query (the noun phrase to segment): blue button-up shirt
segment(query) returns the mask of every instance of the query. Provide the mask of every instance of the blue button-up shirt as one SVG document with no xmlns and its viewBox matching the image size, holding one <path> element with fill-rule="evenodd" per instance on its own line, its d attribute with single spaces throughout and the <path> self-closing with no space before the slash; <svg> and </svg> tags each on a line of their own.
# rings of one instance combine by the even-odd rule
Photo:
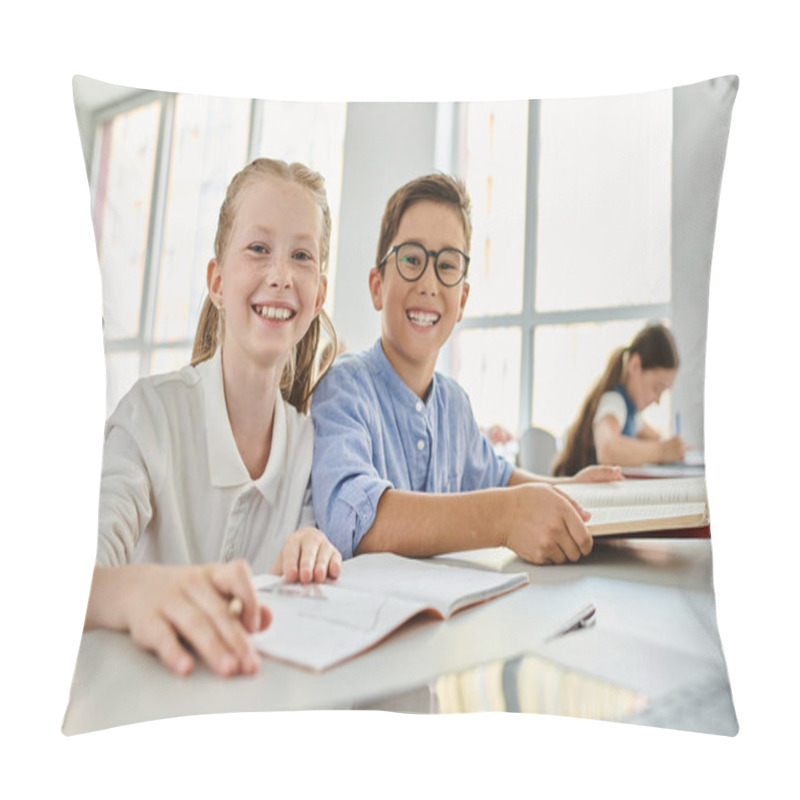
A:
<svg viewBox="0 0 800 800">
<path fill-rule="evenodd" d="M 350 558 L 375 519 L 379 499 L 387 488 L 421 492 L 451 493 L 506 486 L 514 467 L 496 455 L 487 439 L 479 432 L 466 392 L 453 380 L 435 372 L 426 400 L 421 400 L 400 378 L 386 358 L 379 340 L 372 348 L 361 353 L 343 355 L 315 389 L 311 410 L 315 432 L 312 474 L 312 492 L 317 523 L 345 558 Z"/>
</svg>

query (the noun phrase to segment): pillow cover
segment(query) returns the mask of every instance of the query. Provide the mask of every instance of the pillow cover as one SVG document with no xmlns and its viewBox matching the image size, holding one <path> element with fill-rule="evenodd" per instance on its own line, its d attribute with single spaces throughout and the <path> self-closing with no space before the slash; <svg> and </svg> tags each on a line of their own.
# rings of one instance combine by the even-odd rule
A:
<svg viewBox="0 0 800 800">
<path fill-rule="evenodd" d="M 626 343 L 650 319 L 668 324 L 680 354 L 680 370 L 672 394 L 647 420 L 666 433 L 679 418 L 683 437 L 703 453 L 703 387 L 710 265 L 723 164 L 738 79 L 730 77 L 634 96 L 488 103 L 291 103 L 175 94 L 110 85 L 78 76 L 74 81 L 76 111 L 92 198 L 92 215 L 102 279 L 108 415 L 140 376 L 175 370 L 189 362 L 220 205 L 232 174 L 258 155 L 305 163 L 324 174 L 333 221 L 327 309 L 347 350 L 364 350 L 380 333 L 380 319 L 367 306 L 366 275 L 373 263 L 383 205 L 396 187 L 417 176 L 439 170 L 465 178 L 472 200 L 471 290 L 465 318 L 440 356 L 439 367 L 467 388 L 480 427 L 510 431 L 512 443 L 533 425 L 561 437 L 610 350 Z M 122 634 L 91 630 L 83 638 L 63 731 L 73 733 L 162 717 L 224 711 L 353 708 L 531 711 L 734 734 L 737 727 L 722 648 L 716 629 L 709 538 L 647 538 L 598 541 L 591 556 L 572 566 L 534 568 L 504 549 L 456 556 L 457 561 L 505 571 L 528 571 L 530 586 L 481 608 L 461 612 L 437 629 L 414 624 L 368 652 L 317 676 L 267 658 L 254 682 L 223 681 L 201 667 L 181 683 Z M 594 627 L 555 635 L 588 601 L 598 609 Z M 502 619 L 515 622 L 508 635 L 475 635 L 502 628 Z M 705 702 L 714 707 L 701 721 L 695 713 Z M 133 683 L 147 688 L 145 695 L 128 691 Z"/>
</svg>

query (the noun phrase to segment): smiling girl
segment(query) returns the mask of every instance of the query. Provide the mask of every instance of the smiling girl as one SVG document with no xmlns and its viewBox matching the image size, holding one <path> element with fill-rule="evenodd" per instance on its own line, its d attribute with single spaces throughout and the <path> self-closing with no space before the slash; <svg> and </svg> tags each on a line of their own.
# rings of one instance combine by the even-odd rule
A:
<svg viewBox="0 0 800 800">
<path fill-rule="evenodd" d="M 325 299 L 331 223 L 322 177 L 301 165 L 259 158 L 233 177 L 220 212 L 213 257 L 207 267 L 208 296 L 199 322 L 191 365 L 175 373 L 141 379 L 122 400 L 106 425 L 100 504 L 98 554 L 84 627 L 128 631 L 138 645 L 155 653 L 174 672 L 187 675 L 194 667 L 196 654 L 219 675 L 256 672 L 259 661 L 248 635 L 269 626 L 270 612 L 258 603 L 249 571 L 282 573 L 286 580 L 321 581 L 339 574 L 341 556 L 314 525 L 309 483 L 313 445 L 313 425 L 305 414 L 313 387 L 321 318 L 336 337 L 321 308 Z"/>
<path fill-rule="evenodd" d="M 679 436 L 661 440 L 657 432 L 640 419 L 640 412 L 652 404 L 659 403 L 662 393 L 673 386 L 678 370 L 678 354 L 672 334 L 663 325 L 654 324 L 646 327 L 636 335 L 629 346 L 615 350 L 610 357 L 604 374 L 585 399 L 577 419 L 568 432 L 565 446 L 554 467 L 555 475 L 571 475 L 591 464 L 618 464 L 624 466 L 635 466 L 647 463 L 666 463 L 683 460 L 687 447 Z"/>
</svg>

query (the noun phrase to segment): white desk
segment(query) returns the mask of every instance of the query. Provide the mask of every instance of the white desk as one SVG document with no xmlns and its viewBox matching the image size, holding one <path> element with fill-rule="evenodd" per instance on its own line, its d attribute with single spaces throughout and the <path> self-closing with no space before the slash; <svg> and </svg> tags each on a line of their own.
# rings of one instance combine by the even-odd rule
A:
<svg viewBox="0 0 800 800">
<path fill-rule="evenodd" d="M 711 550 L 709 540 L 638 539 L 596 542 L 594 552 L 580 563 L 554 567 L 537 567 L 524 563 L 507 550 L 479 551 L 452 557 L 454 561 L 465 561 L 508 572 L 527 570 L 532 584 L 506 596 L 462 612 L 445 622 L 418 618 L 367 653 L 318 675 L 264 658 L 258 676 L 220 679 L 200 665 L 189 678 L 174 677 L 152 656 L 138 649 L 126 635 L 98 630 L 83 635 L 63 730 L 71 734 L 153 719 L 201 713 L 305 709 L 392 708 L 410 711 L 429 710 L 418 702 L 426 686 L 437 677 L 501 659 L 535 652 L 568 666 L 654 696 L 664 692 L 669 681 L 691 681 L 698 666 L 726 674 L 717 634 L 711 575 Z M 597 606 L 597 625 L 544 643 L 544 639 L 590 600 Z M 675 654 L 675 664 L 664 666 L 662 654 Z"/>
</svg>

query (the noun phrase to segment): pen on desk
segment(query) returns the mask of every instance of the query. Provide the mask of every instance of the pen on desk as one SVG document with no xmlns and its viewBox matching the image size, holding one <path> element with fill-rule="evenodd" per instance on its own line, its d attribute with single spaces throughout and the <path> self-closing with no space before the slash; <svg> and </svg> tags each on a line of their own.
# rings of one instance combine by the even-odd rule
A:
<svg viewBox="0 0 800 800">
<path fill-rule="evenodd" d="M 596 608 L 593 604 L 589 604 L 566 622 L 566 623 L 545 639 L 547 641 L 577 630 L 593 625 L 596 621 Z"/>
</svg>

